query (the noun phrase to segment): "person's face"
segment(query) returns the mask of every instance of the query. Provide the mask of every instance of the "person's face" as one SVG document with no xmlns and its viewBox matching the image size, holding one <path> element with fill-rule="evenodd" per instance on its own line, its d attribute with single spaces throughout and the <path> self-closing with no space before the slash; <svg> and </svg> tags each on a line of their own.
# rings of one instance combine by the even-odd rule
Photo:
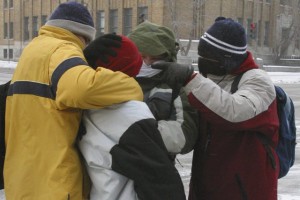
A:
<svg viewBox="0 0 300 200">
<path fill-rule="evenodd" d="M 167 56 L 165 54 L 161 55 L 155 56 L 146 55 L 142 54 L 143 62 L 144 60 L 145 64 L 150 65 L 157 61 L 166 60 Z"/>
<path fill-rule="evenodd" d="M 201 56 L 199 56 L 198 59 L 198 68 L 200 72 L 203 76 L 207 77 L 208 74 L 211 74 L 219 76 L 224 75 L 227 73 L 225 69 L 221 65 L 221 63 L 217 60 Z"/>
</svg>

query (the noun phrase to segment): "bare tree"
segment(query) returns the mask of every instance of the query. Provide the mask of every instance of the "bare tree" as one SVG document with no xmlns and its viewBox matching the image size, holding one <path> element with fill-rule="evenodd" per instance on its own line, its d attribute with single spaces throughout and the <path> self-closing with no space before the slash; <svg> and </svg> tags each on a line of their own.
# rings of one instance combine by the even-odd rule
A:
<svg viewBox="0 0 300 200">
<path fill-rule="evenodd" d="M 189 24 L 185 21 L 181 21 L 181 20 L 176 17 L 178 17 L 177 12 L 176 1 L 172 0 L 167 0 L 171 21 L 172 28 L 176 38 L 177 43 L 178 42 L 181 55 L 186 56 L 187 56 L 191 46 L 192 40 L 195 36 L 196 29 L 200 13 L 200 9 L 201 7 L 205 2 L 205 0 L 192 0 L 192 4 L 188 4 L 188 2 L 185 4 L 190 7 L 192 15 L 192 20 L 190 24 Z M 181 39 L 185 39 L 181 38 L 180 29 L 180 27 L 186 27 L 189 26 L 190 31 L 189 34 L 188 38 L 186 38 L 189 41 L 185 47 L 180 40 Z"/>
<path fill-rule="evenodd" d="M 277 36 L 278 44 L 276 45 L 275 52 L 275 62 L 278 62 L 283 56 L 287 56 L 290 52 L 288 52 L 289 47 L 295 43 L 296 42 L 296 38 L 299 37 L 299 28 L 293 19 L 294 19 L 293 15 L 290 14 L 290 10 L 293 8 L 288 7 L 290 6 L 285 5 L 284 10 L 284 12 L 279 15 L 278 14 L 277 23 Z"/>
</svg>

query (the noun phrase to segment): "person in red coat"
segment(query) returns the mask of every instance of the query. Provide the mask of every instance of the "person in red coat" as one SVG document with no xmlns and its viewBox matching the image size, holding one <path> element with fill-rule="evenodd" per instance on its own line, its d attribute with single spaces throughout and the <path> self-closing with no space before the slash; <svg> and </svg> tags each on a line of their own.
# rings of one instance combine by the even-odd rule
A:
<svg viewBox="0 0 300 200">
<path fill-rule="evenodd" d="M 199 73 L 194 73 L 190 66 L 186 67 L 178 64 L 157 63 L 151 67 L 165 70 L 164 81 L 171 86 L 182 85 L 189 99 L 190 104 L 197 109 L 200 115 L 200 136 L 194 149 L 189 196 L 189 200 L 277 200 L 277 190 L 279 165 L 277 156 L 274 149 L 278 142 L 278 129 L 279 125 L 276 106 L 276 95 L 273 83 L 266 72 L 258 68 L 251 53 L 247 49 L 247 43 L 245 30 L 242 25 L 229 18 L 218 17 L 213 24 L 200 39 L 198 49 L 199 57 L 198 61 Z M 236 92 L 230 92 L 233 81 L 238 74 L 243 74 Z M 265 147 L 261 139 L 262 134 L 274 143 L 273 147 Z"/>
</svg>

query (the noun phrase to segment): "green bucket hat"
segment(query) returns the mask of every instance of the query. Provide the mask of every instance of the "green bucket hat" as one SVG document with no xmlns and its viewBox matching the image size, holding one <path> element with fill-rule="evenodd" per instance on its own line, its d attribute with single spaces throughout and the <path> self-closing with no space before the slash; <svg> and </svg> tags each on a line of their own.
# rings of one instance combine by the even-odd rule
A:
<svg viewBox="0 0 300 200">
<path fill-rule="evenodd" d="M 128 36 L 136 45 L 141 53 L 146 55 L 153 56 L 158 56 L 167 53 L 169 61 L 176 62 L 177 58 L 177 54 L 175 44 L 176 40 L 175 39 L 174 33 L 168 27 L 162 26 L 152 23 L 146 21 L 138 25 Z"/>
</svg>

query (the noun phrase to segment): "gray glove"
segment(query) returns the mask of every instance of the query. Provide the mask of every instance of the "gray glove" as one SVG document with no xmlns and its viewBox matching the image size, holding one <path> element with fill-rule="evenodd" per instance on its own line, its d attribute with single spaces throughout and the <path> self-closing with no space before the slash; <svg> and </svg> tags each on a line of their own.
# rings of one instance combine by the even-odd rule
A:
<svg viewBox="0 0 300 200">
<path fill-rule="evenodd" d="M 186 83 L 191 77 L 194 71 L 194 68 L 190 65 L 179 64 L 174 62 L 156 61 L 158 62 L 155 62 L 150 66 L 154 69 L 158 69 L 163 70 L 163 81 L 167 84 L 173 89 L 177 89 L 182 87 L 182 86 L 186 84 Z"/>
</svg>

